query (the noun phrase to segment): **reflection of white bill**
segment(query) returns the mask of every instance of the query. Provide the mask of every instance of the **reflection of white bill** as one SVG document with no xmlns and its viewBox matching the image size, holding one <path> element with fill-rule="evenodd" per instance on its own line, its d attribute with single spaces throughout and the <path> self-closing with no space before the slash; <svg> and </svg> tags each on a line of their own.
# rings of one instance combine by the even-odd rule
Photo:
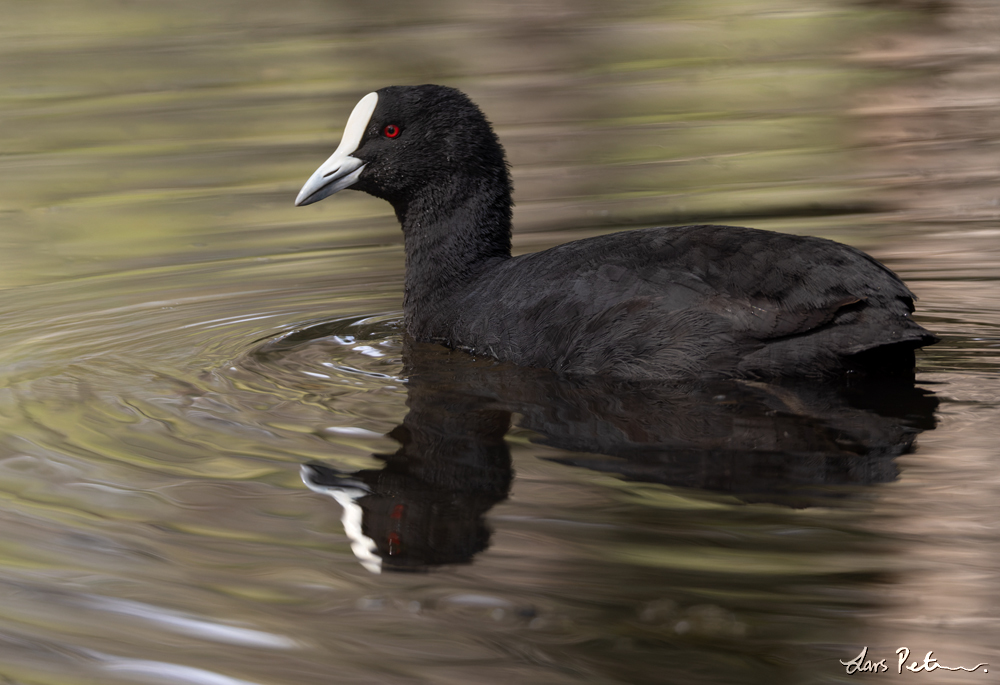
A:
<svg viewBox="0 0 1000 685">
<path fill-rule="evenodd" d="M 351 542 L 351 549 L 364 568 L 375 574 L 381 573 L 382 559 L 378 556 L 376 543 L 362 532 L 363 509 L 354 501 L 368 494 L 368 487 L 362 482 L 344 478 L 341 485 L 325 485 L 317 483 L 312 477 L 313 471 L 308 465 L 301 465 L 300 474 L 305 485 L 312 491 L 329 495 L 343 507 L 342 521 L 345 532 Z"/>
<path fill-rule="evenodd" d="M 909 657 L 910 651 L 907 647 L 900 647 L 896 651 L 898 658 L 897 672 L 901 674 L 904 668 L 909 671 L 915 673 L 923 671 L 929 672 L 939 669 L 951 671 L 959 671 L 974 672 L 982 668 L 984 673 L 988 673 L 988 663 L 980 663 L 973 667 L 958 666 L 954 667 L 942 665 L 933 656 L 933 651 L 927 652 L 922 663 L 914 661 L 908 665 L 903 666 Z M 841 664 L 845 666 L 847 674 L 863 672 L 879 673 L 889 671 L 885 659 L 873 660 L 867 658 L 868 647 L 866 645 L 857 657 L 848 661 L 839 660 Z"/>
</svg>

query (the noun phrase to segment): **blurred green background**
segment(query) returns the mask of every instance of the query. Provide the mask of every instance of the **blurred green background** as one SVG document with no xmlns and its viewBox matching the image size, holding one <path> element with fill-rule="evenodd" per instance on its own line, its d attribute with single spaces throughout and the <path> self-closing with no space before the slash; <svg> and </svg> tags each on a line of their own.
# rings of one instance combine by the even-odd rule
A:
<svg viewBox="0 0 1000 685">
<path fill-rule="evenodd" d="M 847 236 L 851 220 L 821 218 L 898 208 L 899 198 L 875 192 L 888 172 L 872 168 L 870 129 L 876 122 L 858 109 L 871 99 L 884 105 L 886 96 L 936 65 L 912 65 L 891 50 L 942 28 L 940 14 L 919 3 L 830 0 L 715 0 L 699 2 L 548 0 L 516 2 L 272 2 L 99 0 L 30 2 L 6 0 L 0 32 L 0 235 L 3 246 L 0 285 L 15 285 L 160 264 L 255 255 L 332 245 L 376 244 L 399 240 L 387 205 L 349 192 L 332 205 L 293 211 L 290 202 L 300 184 L 336 144 L 346 117 L 361 94 L 388 84 L 438 82 L 467 90 L 495 123 L 514 167 L 518 231 L 523 234 L 555 230 L 605 230 L 620 226 L 708 220 Z M 547 241 L 537 236 L 520 243 L 527 246 Z"/>
</svg>

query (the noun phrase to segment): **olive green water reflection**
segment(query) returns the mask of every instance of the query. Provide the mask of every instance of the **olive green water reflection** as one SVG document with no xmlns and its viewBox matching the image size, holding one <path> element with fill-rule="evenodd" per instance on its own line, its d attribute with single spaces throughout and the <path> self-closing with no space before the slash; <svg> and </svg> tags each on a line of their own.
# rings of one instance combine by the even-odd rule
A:
<svg viewBox="0 0 1000 685">
<path fill-rule="evenodd" d="M 0 26 L 0 310 L 0 676 L 13 683 L 670 683 L 786 683 L 855 681 L 840 664 L 866 645 L 877 660 L 906 645 L 918 661 L 931 649 L 943 665 L 1000 664 L 998 496 L 998 325 L 998 10 L 985 0 L 917 1 L 505 2 L 24 2 L 6 1 Z M 508 455 L 514 478 L 497 477 L 469 528 L 489 535 L 467 562 L 422 573 L 369 573 L 352 551 L 337 502 L 304 486 L 299 466 L 314 461 L 347 474 L 382 469 L 402 443 L 386 436 L 412 412 L 395 321 L 402 292 L 402 239 L 388 206 L 354 192 L 302 210 L 291 206 L 300 184 L 332 149 L 356 99 L 383 84 L 432 81 L 468 90 L 496 125 L 515 168 L 517 250 L 531 250 L 596 232 L 689 220 L 739 223 L 841 239 L 870 250 L 902 274 L 920 297 L 920 321 L 945 338 L 921 359 L 920 383 L 939 404 L 932 420 L 910 416 L 882 444 L 848 420 L 837 449 L 869 448 L 869 469 L 826 481 L 805 468 L 767 498 L 713 461 L 683 481 L 652 478 L 642 460 L 622 463 L 568 443 L 579 436 L 617 437 L 573 419 L 628 415 L 628 398 L 596 396 L 583 413 L 567 414 L 568 402 L 525 401 L 493 455 Z M 294 330 L 369 317 L 356 336 L 271 361 L 254 354 Z M 986 682 L 991 674 L 887 674 L 877 677 L 942 682 Z M 476 366 L 485 392 L 505 378 Z M 808 466 L 777 449 L 782 465 Z M 538 430 L 564 426 L 556 441 Z"/>
</svg>

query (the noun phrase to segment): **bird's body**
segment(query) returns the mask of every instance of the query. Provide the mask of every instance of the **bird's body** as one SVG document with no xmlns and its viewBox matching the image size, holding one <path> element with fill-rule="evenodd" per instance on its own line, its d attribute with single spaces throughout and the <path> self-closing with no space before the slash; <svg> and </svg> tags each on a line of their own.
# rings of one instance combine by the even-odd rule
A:
<svg viewBox="0 0 1000 685">
<path fill-rule="evenodd" d="M 407 309 L 407 329 L 416 337 L 529 366 L 549 368 L 559 372 L 645 379 L 711 374 L 731 377 L 820 376 L 841 371 L 846 358 L 889 343 L 901 346 L 900 353 L 926 342 L 928 333 L 910 319 L 913 295 L 891 271 L 861 252 L 830 241 L 727 226 L 688 226 L 646 229 L 576 241 L 541 252 L 486 263 L 464 289 L 443 289 L 442 296 Z"/>
<path fill-rule="evenodd" d="M 833 376 L 849 371 L 908 373 L 913 368 L 913 350 L 937 339 L 910 319 L 914 296 L 892 271 L 857 249 L 827 240 L 728 226 L 688 226 L 630 231 L 570 242 L 538 253 L 510 257 L 511 189 L 502 147 L 480 110 L 460 92 L 439 86 L 389 87 L 365 97 L 352 114 L 341 146 L 306 184 L 296 204 L 308 204 L 348 186 L 391 201 L 404 231 L 406 258 L 405 329 L 414 339 L 435 342 L 523 365 L 548 368 L 565 374 L 600 375 L 633 380 L 707 376 L 769 378 L 788 376 Z"/>
</svg>

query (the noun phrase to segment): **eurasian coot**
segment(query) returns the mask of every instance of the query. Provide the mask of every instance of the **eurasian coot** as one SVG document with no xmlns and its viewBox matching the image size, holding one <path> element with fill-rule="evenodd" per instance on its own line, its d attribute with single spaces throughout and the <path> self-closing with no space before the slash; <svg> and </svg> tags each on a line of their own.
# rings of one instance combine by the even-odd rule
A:
<svg viewBox="0 0 1000 685">
<path fill-rule="evenodd" d="M 910 319 L 915 296 L 891 270 L 860 250 L 828 240 L 736 227 L 707 225 L 649 228 L 575 241 L 533 254 L 511 257 L 511 182 L 503 149 L 482 111 L 459 90 L 435 85 L 387 87 L 364 96 L 351 113 L 339 148 L 306 182 L 295 205 L 307 205 L 347 187 L 390 201 L 403 228 L 406 255 L 404 309 L 405 329 L 412 337 L 527 366 L 545 367 L 566 374 L 594 374 L 627 379 L 668 379 L 696 376 L 771 378 L 786 376 L 826 377 L 857 371 L 896 375 L 913 373 L 914 349 L 936 342 L 936 337 Z"/>
</svg>

